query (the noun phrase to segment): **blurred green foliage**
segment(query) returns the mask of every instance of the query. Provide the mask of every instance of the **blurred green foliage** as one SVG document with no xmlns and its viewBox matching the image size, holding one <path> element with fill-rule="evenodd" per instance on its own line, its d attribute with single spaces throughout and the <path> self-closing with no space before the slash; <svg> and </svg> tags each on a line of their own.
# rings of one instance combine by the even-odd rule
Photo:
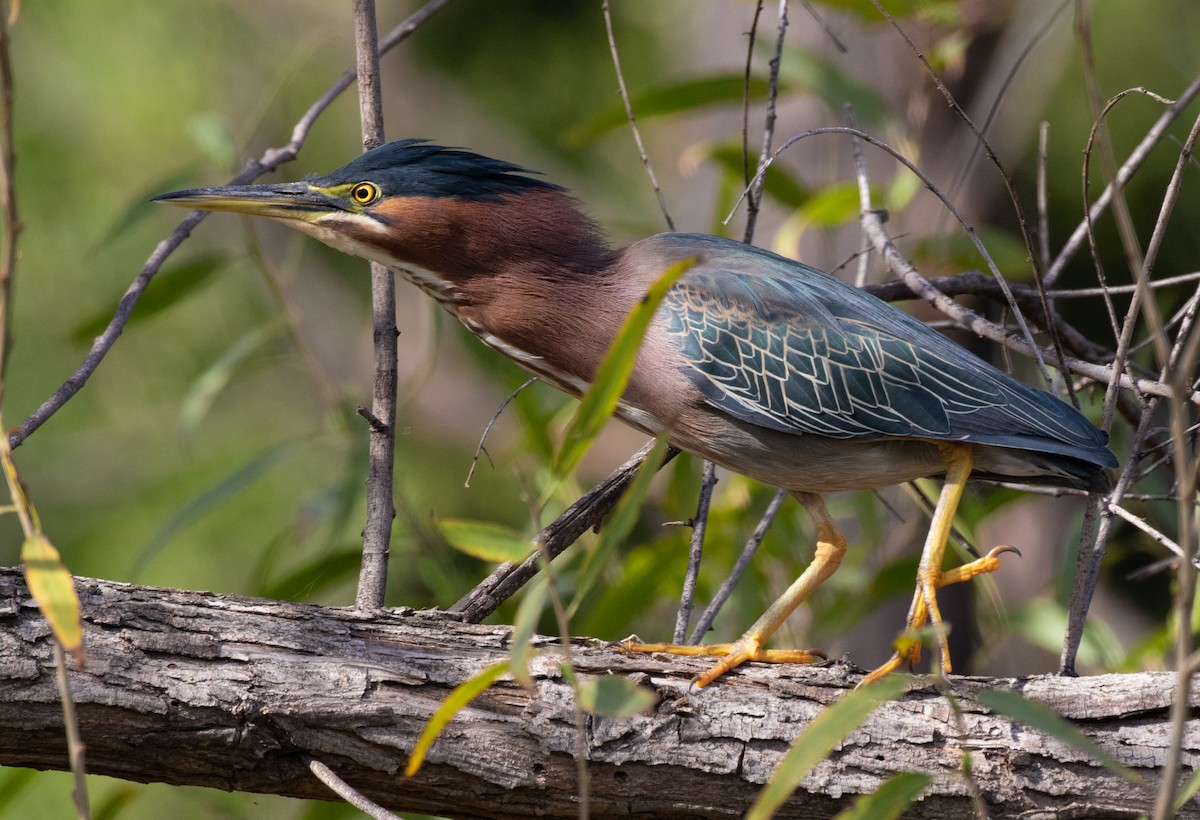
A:
<svg viewBox="0 0 1200 820">
<path fill-rule="evenodd" d="M 152 284 L 123 336 L 89 384 L 16 453 L 48 533 L 76 575 L 337 604 L 352 602 L 364 505 L 366 427 L 352 410 L 371 395 L 367 266 L 300 237 L 220 215 L 206 220 Z M 348 8 L 316 0 L 260 3 L 49 0 L 23 4 L 15 29 L 17 186 L 23 224 L 7 417 L 16 424 L 72 374 L 154 245 L 176 225 L 178 213 L 144 203 L 153 192 L 225 180 L 266 146 L 285 144 L 298 117 L 354 59 Z M 383 63 L 389 136 L 426 136 L 540 168 L 574 189 L 620 242 L 662 229 L 660 215 L 623 123 L 598 3 L 462 1 L 437 16 Z M 452 547 L 439 520 L 482 521 L 510 539 L 528 537 L 638 446 L 638 438 L 608 431 L 577 475 L 559 484 L 545 510 L 536 510 L 574 404 L 541 385 L 521 393 L 501 421 L 469 490 L 462 488 L 480 430 L 524 373 L 442 318 L 420 293 L 401 289 L 403 383 L 390 603 L 448 607 L 493 566 Z M 741 230 L 720 224 L 744 186 L 739 107 L 751 4 L 613 3 L 624 67 L 669 204 L 680 209 L 683 229 Z M 662 525 L 693 515 L 700 465 L 683 456 L 664 469 L 629 537 L 594 557 L 600 540 L 589 533 L 555 572 L 577 635 L 665 637 L 686 563 L 687 529 Z M 868 642 L 863 664 L 881 658 L 911 592 L 922 520 L 901 492 L 830 499 L 853 544 L 848 561 L 777 640 L 839 651 Z M 797 112 L 818 99 L 820 125 L 841 125 L 840 100 L 853 98 L 862 123 L 901 148 L 937 143 L 888 99 L 896 91 L 861 41 L 845 55 L 833 50 L 794 3 L 792 30 L 805 45 L 788 45 L 776 145 L 800 129 Z M 1172 95 L 1197 72 L 1194 11 L 1182 0 L 1152 4 L 1121 0 L 1093 8 L 1098 73 L 1107 94 L 1138 84 Z M 845 154 L 803 145 L 769 172 L 761 244 L 804 242 L 812 264 L 832 268 L 852 257 L 859 242 L 836 239 L 856 211 Z M 1041 71 L 1034 59 L 1014 82 L 1049 90 L 1037 116 L 1051 119 L 1049 191 L 1053 249 L 1080 218 L 1080 153 L 1092 121 L 1075 50 L 1061 67 Z M 346 806 L 92 779 L 96 817 L 351 817 Z M 717 623 L 712 638 L 735 638 L 797 574 L 811 555 L 809 521 L 789 502 Z M 981 604 L 982 659 L 1005 655 L 1014 642 L 1056 652 L 1073 560 L 1067 532 L 1046 589 L 1007 611 Z M 1128 592 L 1130 610 L 1153 626 L 1132 636 L 1122 624 L 1093 623 L 1083 659 L 1100 669 L 1146 668 L 1161 664 L 1167 635 L 1162 602 L 1170 586 L 1159 577 Z M 698 600 L 711 598 L 773 492 L 739 476 L 724 476 L 714 499 Z M 321 117 L 299 159 L 279 172 L 288 179 L 337 167 L 361 148 L 353 91 Z M 953 2 L 887 4 L 910 19 L 948 68 L 997 33 L 966 28 Z M 69 809 L 69 775 L 0 769 L 0 817 L 63 816 Z M 999 197 L 975 225 L 1008 276 L 1026 277 L 1010 206 Z M 1128 188 L 1140 236 L 1148 236 L 1176 150 L 1168 141 Z M 1197 204 L 1179 206 L 1159 271 L 1191 271 L 1198 254 Z M 1118 157 L 1123 157 L 1161 110 L 1140 98 L 1123 103 L 1108 119 Z M 959 236 L 941 232 L 918 243 L 922 263 L 947 271 L 980 264 Z M 868 2 L 818 3 L 839 31 L 865 26 L 872 43 L 888 39 Z M 1017 502 L 1017 494 L 984 489 L 966 500 L 960 526 L 970 532 Z M 1122 529 L 1109 559 L 1122 573 L 1162 555 Z M 768 49 L 758 48 L 754 68 L 750 167 L 757 154 Z M 889 172 L 877 178 L 889 207 L 903 211 L 918 193 L 911 178 Z M 1094 303 L 1063 303 L 1064 313 L 1104 344 L 1107 325 Z M 1035 152 L 1025 143 L 1009 165 L 1023 194 L 1033 191 Z M 0 562 L 15 564 L 21 539 L 14 521 L 4 520 Z M 1118 271 L 1120 251 L 1107 217 L 1099 226 L 1101 255 Z M 1170 534 L 1171 505 L 1148 503 L 1136 510 Z M 1095 284 L 1086 252 L 1063 280 L 1077 286 Z M 383 32 L 417 7 L 381 4 Z M 892 621 L 870 621 L 881 602 L 891 603 Z M 772 41 L 774 20 L 764 13 L 758 36 Z M 511 623 L 518 603 L 510 601 L 494 618 Z M 1041 654 L 1027 672 L 1048 671 L 1051 654 Z M 558 625 L 545 613 L 537 628 L 553 633 Z"/>
</svg>

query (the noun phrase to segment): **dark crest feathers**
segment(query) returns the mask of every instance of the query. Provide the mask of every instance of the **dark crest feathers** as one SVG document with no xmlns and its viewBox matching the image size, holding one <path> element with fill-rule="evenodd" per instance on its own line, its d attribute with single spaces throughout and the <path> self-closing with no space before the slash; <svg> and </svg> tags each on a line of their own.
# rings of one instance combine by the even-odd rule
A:
<svg viewBox="0 0 1200 820">
<path fill-rule="evenodd" d="M 422 139 L 405 139 L 385 144 L 364 154 L 341 168 L 326 175 L 310 180 L 312 184 L 323 187 L 366 181 L 379 185 L 385 196 L 444 197 L 490 201 L 495 201 L 506 194 L 518 194 L 531 189 L 563 190 L 560 186 L 526 175 L 539 173 L 514 164 L 490 158 L 460 149 L 443 147 Z"/>
</svg>

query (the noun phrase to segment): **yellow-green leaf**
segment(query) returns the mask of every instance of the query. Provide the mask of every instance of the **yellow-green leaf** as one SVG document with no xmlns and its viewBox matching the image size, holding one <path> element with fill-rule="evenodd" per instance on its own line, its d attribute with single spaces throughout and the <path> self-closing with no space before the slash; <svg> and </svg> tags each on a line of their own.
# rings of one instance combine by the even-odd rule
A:
<svg viewBox="0 0 1200 820">
<path fill-rule="evenodd" d="M 914 803 L 931 780 L 928 775 L 916 772 L 901 772 L 888 779 L 873 793 L 860 796 L 851 807 L 835 816 L 834 820 L 895 820 Z"/>
<path fill-rule="evenodd" d="M 667 292 L 684 273 L 697 263 L 697 257 L 688 257 L 667 267 L 640 302 L 628 315 L 597 371 L 593 384 L 581 401 L 564 437 L 564 442 L 555 463 L 554 474 L 560 477 L 570 472 L 577 464 L 616 408 L 618 401 L 626 386 L 647 328 Z"/>
<path fill-rule="evenodd" d="M 654 693 L 624 677 L 617 675 L 607 675 L 584 680 L 579 687 L 578 695 L 581 708 L 588 713 L 610 718 L 621 719 L 645 712 L 652 708 L 655 702 Z"/>
<path fill-rule="evenodd" d="M 988 709 L 1046 734 L 1079 750 L 1092 757 L 1115 774 L 1133 782 L 1142 780 L 1137 773 L 1123 765 L 1076 727 L 1046 705 L 1029 699 L 1017 691 L 992 689 L 979 692 L 978 701 Z"/>
<path fill-rule="evenodd" d="M 508 671 L 509 661 L 502 661 L 487 667 L 471 678 L 456 687 L 431 717 L 413 749 L 405 770 L 405 775 L 411 777 L 418 772 L 431 746 L 444 728 L 460 710 Z"/>
<path fill-rule="evenodd" d="M 589 556 L 577 579 L 574 598 L 567 612 L 568 619 L 573 618 L 592 587 L 597 583 L 619 544 L 623 543 L 632 530 L 655 475 L 661 465 L 669 444 L 665 436 L 660 436 L 642 464 L 632 483 L 613 512 L 608 515 L 600 532 L 600 540 Z"/>
<path fill-rule="evenodd" d="M 160 271 L 153 286 L 147 289 L 138 300 L 137 306 L 126 324 L 127 328 L 173 306 L 204 284 L 220 270 L 226 258 L 218 253 L 202 256 L 181 265 Z M 89 342 L 104 331 L 112 319 L 115 308 L 105 308 L 79 323 L 72 332 L 72 339 L 78 342 Z"/>
<path fill-rule="evenodd" d="M 21 552 L 21 559 L 28 587 L 56 638 L 65 651 L 70 652 L 81 665 L 83 661 L 83 643 L 79 600 L 72 576 L 63 563 L 57 550 L 44 535 L 38 533 L 25 540 Z"/>
<path fill-rule="evenodd" d="M 513 677 L 523 685 L 528 686 L 532 683 L 528 668 L 529 661 L 532 653 L 532 639 L 549 596 L 548 576 L 542 571 L 527 588 L 517 609 L 513 625 L 510 661 Z"/>
<path fill-rule="evenodd" d="M 456 549 L 479 559 L 498 563 L 522 561 L 530 552 L 532 547 L 529 539 L 506 527 L 490 522 L 453 519 L 442 519 L 437 523 L 448 543 Z"/>
<path fill-rule="evenodd" d="M 880 704 L 897 698 L 906 691 L 909 681 L 902 676 L 890 676 L 851 691 L 821 712 L 794 742 L 779 764 L 747 815 L 748 820 L 766 820 L 783 804 L 819 761 L 823 759 L 852 732 L 857 729 Z"/>
</svg>

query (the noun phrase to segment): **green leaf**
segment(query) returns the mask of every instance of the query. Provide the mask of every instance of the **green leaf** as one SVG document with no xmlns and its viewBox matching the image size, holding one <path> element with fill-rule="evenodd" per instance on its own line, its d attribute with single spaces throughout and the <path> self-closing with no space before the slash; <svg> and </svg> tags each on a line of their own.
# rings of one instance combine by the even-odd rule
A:
<svg viewBox="0 0 1200 820">
<path fill-rule="evenodd" d="M 958 8 L 959 0 L 888 0 L 886 7 L 889 13 L 896 18 L 915 16 L 920 19 L 945 21 L 961 21 L 961 12 Z M 866 23 L 880 23 L 884 22 L 876 7 L 868 0 L 821 0 L 821 6 L 853 13 Z"/>
<path fill-rule="evenodd" d="M 627 678 L 617 675 L 607 675 L 589 678 L 580 684 L 578 694 L 580 706 L 587 713 L 615 719 L 623 719 L 647 712 L 655 705 L 656 695 L 648 689 L 634 683 Z"/>
<path fill-rule="evenodd" d="M 1057 653 L 1060 649 L 1067 622 L 1067 612 L 1065 607 L 1056 601 L 1043 597 L 1035 599 L 1020 607 L 1011 607 L 1006 610 L 1006 620 L 1010 630 L 1035 644 Z M 1077 657 L 1079 662 L 1111 669 L 1120 664 L 1124 653 L 1121 643 L 1111 628 L 1098 619 L 1090 619 L 1085 627 Z"/>
<path fill-rule="evenodd" d="M 601 577 L 618 545 L 625 541 L 635 524 L 653 480 L 662 462 L 669 444 L 665 436 L 660 436 L 643 463 L 629 488 L 620 500 L 614 511 L 607 516 L 600 531 L 600 540 L 589 556 L 576 582 L 574 599 L 567 613 L 568 619 L 572 618 L 585 599 L 587 593 Z"/>
<path fill-rule="evenodd" d="M 873 793 L 860 796 L 851 807 L 837 814 L 833 820 L 895 820 L 916 801 L 931 779 L 928 775 L 916 772 L 901 772 L 889 778 Z"/>
<path fill-rule="evenodd" d="M 804 184 L 789 173 L 782 163 L 776 162 L 769 166 L 763 177 L 763 189 L 766 194 L 785 206 L 800 208 L 812 194 Z M 708 157 L 717 163 L 732 177 L 740 183 L 744 180 L 744 169 L 742 152 L 740 144 L 727 143 L 712 148 Z M 753 154 L 750 158 L 750 175 L 756 172 L 757 156 Z"/>
<path fill-rule="evenodd" d="M 156 275 L 154 283 L 144 291 L 126 325 L 126 329 L 136 323 L 147 319 L 179 302 L 209 280 L 225 261 L 226 257 L 220 254 L 208 254 L 179 266 L 162 270 Z M 87 343 L 105 331 L 115 312 L 115 306 L 98 312 L 76 325 L 72 332 L 72 340 L 79 343 Z"/>
<path fill-rule="evenodd" d="M 1183 789 L 1177 797 L 1175 803 L 1176 812 L 1183 810 L 1182 809 L 1200 789 L 1200 769 L 1195 769 Z"/>
<path fill-rule="evenodd" d="M 856 185 L 848 183 L 836 183 L 823 188 L 813 194 L 801 208 L 805 224 L 820 227 L 838 227 L 858 218 L 860 211 L 860 196 Z"/>
<path fill-rule="evenodd" d="M 747 91 L 746 78 L 741 74 L 722 74 L 693 78 L 646 90 L 630 96 L 630 103 L 637 119 L 643 122 L 648 119 L 721 104 L 741 103 Z M 618 105 L 607 110 L 598 116 L 569 130 L 564 136 L 564 142 L 569 146 L 579 146 L 627 123 L 627 115 L 624 105 Z M 749 100 L 762 99 L 768 95 L 769 81 L 765 76 L 751 76 L 749 83 Z M 781 82 L 781 93 L 785 85 Z"/>
<path fill-rule="evenodd" d="M 57 550 L 43 534 L 37 533 L 25 540 L 21 550 L 21 560 L 27 584 L 34 599 L 62 648 L 81 661 L 83 641 L 79 600 L 72 576 L 63 563 Z"/>
<path fill-rule="evenodd" d="M 9 805 L 17 800 L 21 794 L 33 781 L 40 773 L 32 769 L 16 768 L 8 768 L 0 772 L 0 814 L 3 814 Z"/>
<path fill-rule="evenodd" d="M 667 267 L 638 304 L 627 317 L 599 367 L 592 385 L 581 401 L 567 430 L 553 469 L 555 476 L 561 477 L 572 471 L 614 411 L 626 386 L 647 328 L 667 292 L 684 273 L 697 263 L 696 257 L 689 257 Z"/>
<path fill-rule="evenodd" d="M 190 441 L 201 423 L 207 415 L 216 399 L 229 383 L 235 371 L 245 360 L 286 326 L 284 322 L 273 322 L 246 333 L 236 341 L 194 381 L 182 403 L 179 414 L 180 434 L 185 441 Z"/>
<path fill-rule="evenodd" d="M 932 266 L 962 270 L 973 270 L 988 271 L 986 261 L 968 236 L 959 232 L 924 238 L 914 246 L 911 255 L 913 261 L 919 265 Z M 1028 279 L 1030 270 L 1025 245 L 1013 235 L 1003 231 L 983 229 L 976 232 L 979 240 L 987 250 L 998 270 L 1008 278 L 1019 280 Z"/>
<path fill-rule="evenodd" d="M 522 561 L 531 552 L 532 546 L 529 539 L 506 527 L 492 522 L 462 520 L 458 519 L 442 519 L 437 522 L 443 535 L 449 544 L 460 551 L 482 560 L 499 563 Z"/>
<path fill-rule="evenodd" d="M 431 746 L 444 728 L 463 707 L 488 688 L 508 671 L 509 665 L 508 661 L 502 661 L 487 667 L 471 678 L 456 687 L 431 717 L 413 749 L 405 769 L 405 775 L 410 778 L 418 772 Z"/>
<path fill-rule="evenodd" d="M 864 685 L 850 692 L 821 712 L 794 742 L 779 764 L 747 815 L 748 820 L 767 820 L 788 798 L 815 766 L 851 733 L 857 729 L 880 704 L 900 697 L 908 688 L 909 680 L 902 676 L 889 676 L 878 681 Z"/>
<path fill-rule="evenodd" d="M 166 191 L 172 191 L 183 187 L 196 176 L 196 170 L 192 167 L 185 168 L 160 178 L 134 194 L 128 207 L 118 215 L 104 235 L 91 250 L 97 250 L 109 244 L 152 213 L 163 213 L 160 203 L 150 202 L 151 198 Z"/>
<path fill-rule="evenodd" d="M 131 574 L 135 579 L 142 572 L 150 561 L 180 532 L 200 518 L 259 479 L 284 458 L 306 445 L 306 440 L 293 439 L 272 445 L 256 454 L 235 472 L 176 511 L 167 522 L 144 546 L 135 560 Z"/>
<path fill-rule="evenodd" d="M 532 654 L 532 639 L 548 598 L 548 576 L 542 571 L 527 588 L 518 607 L 514 620 L 512 633 L 510 663 L 513 676 L 523 685 L 528 686 L 532 684 L 528 668 L 530 658 Z"/>
<path fill-rule="evenodd" d="M 1044 733 L 1079 750 L 1092 757 L 1114 773 L 1131 782 L 1142 780 L 1137 773 L 1123 765 L 1076 727 L 1045 705 L 1029 699 L 1017 691 L 992 689 L 981 691 L 978 696 L 978 701 L 990 710 Z"/>
<path fill-rule="evenodd" d="M 809 93 L 820 98 L 834 114 L 841 116 L 846 103 L 851 104 L 860 123 L 868 129 L 877 129 L 885 125 L 889 115 L 888 108 L 881 95 L 855 78 L 836 64 L 805 47 L 786 46 L 780 66 L 780 87 Z"/>
<path fill-rule="evenodd" d="M 262 597 L 279 600 L 295 601 L 313 598 L 318 592 L 343 582 L 350 582 L 356 578 L 362 561 L 362 550 L 360 542 L 322 555 L 318 560 L 306 563 L 278 580 L 262 586 L 258 592 Z"/>
</svg>

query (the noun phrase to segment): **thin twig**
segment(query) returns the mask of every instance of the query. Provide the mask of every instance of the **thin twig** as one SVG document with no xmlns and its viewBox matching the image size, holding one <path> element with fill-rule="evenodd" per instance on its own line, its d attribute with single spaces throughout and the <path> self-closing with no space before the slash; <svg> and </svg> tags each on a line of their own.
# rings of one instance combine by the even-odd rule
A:
<svg viewBox="0 0 1200 820">
<path fill-rule="evenodd" d="M 686 643 L 693 645 L 699 644 L 710 629 L 718 613 L 727 601 L 733 590 L 752 560 L 788 494 L 787 489 L 779 488 L 765 510 L 757 526 L 745 545 L 737 561 L 708 606 L 699 617 Z"/>
<path fill-rule="evenodd" d="M 752 179 L 750 167 L 749 146 L 750 88 L 755 43 L 758 25 L 764 5 L 764 0 L 757 0 L 750 28 L 747 34 L 748 43 L 743 78 L 743 84 L 741 146 L 743 170 L 744 186 L 748 188 Z"/>
<path fill-rule="evenodd" d="M 66 653 L 58 640 L 53 640 L 52 644 L 55 664 L 55 677 L 60 699 L 67 742 L 68 759 L 74 782 L 72 796 L 78 818 L 88 820 L 91 816 L 88 797 L 86 774 L 85 746 L 80 733 L 76 708 L 68 677 Z"/>
<path fill-rule="evenodd" d="M 676 230 L 665 199 L 658 182 L 648 155 L 645 149 L 633 110 L 630 98 L 625 83 L 614 33 L 608 0 L 602 0 L 602 12 L 606 27 L 608 42 L 622 100 L 631 130 L 639 155 L 653 188 L 661 210 L 670 231 Z"/>
<path fill-rule="evenodd" d="M 751 184 L 751 193 L 748 200 L 747 219 L 744 234 L 744 241 L 748 244 L 752 241 L 760 208 L 765 178 L 764 172 L 772 157 L 771 151 L 776 119 L 776 106 L 778 94 L 779 73 L 788 22 L 787 11 L 787 0 L 779 0 L 778 22 L 775 48 L 770 64 L 768 93 L 762 143 L 758 165 L 759 170 Z"/>
<path fill-rule="evenodd" d="M 10 22 L 12 10 L 0 6 L 0 230 L 4 247 L 0 270 L 0 399 L 4 395 L 7 382 L 7 366 L 13 338 L 11 329 L 13 280 L 18 259 L 18 240 L 22 227 L 19 219 L 14 173 L 16 157 L 13 135 L 14 80 L 11 56 Z M 69 764 L 74 780 L 72 796 L 77 816 L 81 820 L 88 820 L 91 816 L 87 789 L 85 747 L 81 737 L 75 703 L 69 679 L 66 653 L 52 619 L 48 618 L 55 633 L 52 642 L 56 679 L 65 732 Z M 26 497 L 12 457 L 11 447 L 0 440 L 0 458 L 13 506 L 27 540 L 41 536 L 40 525 L 36 513 Z M 76 660 L 83 662 L 83 648 L 76 647 Z M 38 607 L 46 607 L 46 602 L 38 599 Z"/>
<path fill-rule="evenodd" d="M 1040 259 L 1039 265 L 1042 270 L 1047 269 L 1050 263 L 1049 216 L 1047 178 L 1048 136 L 1049 122 L 1043 121 L 1039 128 L 1037 162 L 1036 193 L 1038 221 L 1038 250 Z"/>
<path fill-rule="evenodd" d="M 770 159 L 775 128 L 780 68 L 788 24 L 787 0 L 780 0 L 775 48 L 770 64 L 769 85 L 764 124 L 763 139 L 757 174 L 748 186 L 751 191 L 746 225 L 743 240 L 746 244 L 752 243 L 765 182 L 764 170 Z M 701 492 L 696 515 L 692 520 L 693 531 L 690 546 L 688 566 L 674 633 L 674 644 L 682 644 L 687 636 L 687 628 L 694 602 L 695 585 L 709 512 L 711 497 L 716 481 L 714 464 L 706 461 L 704 465 Z M 737 584 L 746 568 L 746 563 L 738 561 L 722 584 L 731 588 Z M 725 600 L 714 599 L 704 611 L 710 620 L 715 619 Z M 748 53 L 746 79 L 748 88 L 750 57 Z M 707 628 L 692 635 L 703 635 Z M 759 19 L 756 11 L 755 26 Z"/>
<path fill-rule="evenodd" d="M 1146 290 L 1144 315 L 1154 340 L 1158 361 L 1163 369 L 1163 377 L 1173 388 L 1168 404 L 1169 427 L 1173 438 L 1179 544 L 1194 550 L 1196 476 L 1194 454 L 1189 436 L 1187 396 L 1196 362 L 1198 334 L 1192 322 L 1183 322 L 1173 345 L 1169 345 L 1157 303 Z M 1171 729 L 1167 748 L 1171 750 L 1166 759 L 1154 816 L 1164 820 L 1174 815 L 1176 782 L 1181 765 L 1183 736 L 1191 713 L 1190 694 L 1192 670 L 1188 660 L 1193 650 L 1192 617 L 1196 587 L 1196 570 L 1191 555 L 1184 555 L 1178 566 L 1175 608 L 1175 664 L 1178 674 L 1171 712 Z M 1200 138 L 1200 118 L 1197 118 L 1181 151 L 1163 200 L 1139 275 L 1139 284 L 1144 285 L 1150 278 L 1170 217 L 1178 200 L 1184 173 L 1188 169 L 1197 142 Z"/>
<path fill-rule="evenodd" d="M 673 636 L 673 643 L 678 645 L 684 643 L 693 608 L 696 584 L 699 573 L 712 496 L 717 480 L 714 463 L 705 460 L 703 468 L 696 513 L 691 522 L 692 529 L 689 547 L 689 555 Z"/>
<path fill-rule="evenodd" d="M 378 423 L 369 425 L 368 469 L 366 499 L 366 520 L 363 531 L 363 551 L 355 605 L 361 609 L 377 609 L 385 604 L 388 556 L 395 509 L 392 496 L 394 467 L 395 422 L 398 375 L 397 329 L 395 315 L 395 289 L 394 274 L 378 262 L 370 262 L 374 352 L 374 376 L 371 414 Z M 375 0 L 354 0 L 354 21 L 360 112 L 364 150 L 369 151 L 383 143 L 383 121 L 375 6 Z"/>
<path fill-rule="evenodd" d="M 534 538 L 539 548 L 520 564 L 504 563 L 451 607 L 448 612 L 459 614 L 467 623 L 478 623 L 492 613 L 538 573 L 543 554 L 546 561 L 551 561 L 569 547 L 586 531 L 598 526 L 603 518 L 616 504 L 632 482 L 641 466 L 655 446 L 653 439 L 625 463 L 573 504 Z M 680 453 L 677 448 L 669 447 L 659 469 Z"/>
<path fill-rule="evenodd" d="M 11 45 L 7 10 L 0 6 L 0 15 L 4 15 L 4 20 L 0 20 L 0 229 L 3 233 L 3 260 L 0 264 L 0 397 L 2 397 L 6 383 L 7 366 L 12 340 L 12 280 L 18 259 L 18 238 L 22 228 L 19 217 L 14 175 L 15 161 L 15 147 L 13 141 L 13 108 L 14 86 L 10 49 Z"/>
<path fill-rule="evenodd" d="M 1109 511 L 1126 521 L 1150 537 L 1175 555 L 1182 558 L 1185 554 L 1180 545 L 1152 526 L 1141 517 L 1136 515 L 1118 504 L 1109 503 L 1105 506 Z"/>
<path fill-rule="evenodd" d="M 1128 285 L 1111 285 L 1106 287 L 1065 289 L 1059 290 L 1048 290 L 1047 294 L 1055 299 L 1089 298 L 1110 294 L 1114 295 L 1131 294 L 1137 291 L 1141 285 L 1136 283 Z M 1147 282 L 1145 286 L 1154 289 L 1159 289 L 1200 280 L 1200 272 L 1193 272 Z"/>
<path fill-rule="evenodd" d="M 325 764 L 315 758 L 309 757 L 307 763 L 310 772 L 321 782 L 327 786 L 347 803 L 363 813 L 377 820 L 401 820 L 401 818 L 368 798 L 343 780 Z"/>
<path fill-rule="evenodd" d="M 982 146 L 991 162 L 998 170 L 1018 222 L 1018 226 L 1029 257 L 1034 266 L 1034 280 L 1040 290 L 1045 287 L 1037 264 L 1037 256 L 1022 205 L 1012 180 L 1004 165 L 986 138 L 958 102 L 924 55 L 892 15 L 885 10 L 878 0 L 871 0 L 872 4 L 902 38 L 924 67 L 949 106 L 971 131 L 978 145 Z M 1040 348 L 1036 344 L 1015 301 L 1006 291 L 1012 311 L 1027 341 L 1033 357 L 1048 387 L 1053 385 Z M 1053 349 L 1061 370 L 1066 370 L 1065 355 L 1052 326 L 1049 330 Z M 989 259 L 989 268 L 1002 288 L 1008 289 L 1006 281 Z M 964 228 L 973 236 L 974 230 L 964 223 Z M 1043 308 L 1048 313 L 1050 308 L 1044 304 Z"/>
<path fill-rule="evenodd" d="M 113 317 L 101 335 L 97 337 L 81 365 L 64 383 L 9 435 L 10 446 L 17 447 L 84 387 L 121 334 L 138 300 L 166 260 L 183 242 L 208 213 L 196 211 L 188 214 L 167 238 L 158 243 L 119 302 Z M 230 180 L 228 184 L 246 184 L 296 158 L 318 117 L 355 81 L 356 71 L 352 68 L 342 74 L 309 108 L 293 127 L 291 138 L 287 144 L 266 150 L 259 159 L 251 161 L 242 171 Z M 386 53 L 408 37 L 437 12 L 449 4 L 450 0 L 431 0 L 427 4 L 390 32 L 379 46 L 380 54 Z"/>
<path fill-rule="evenodd" d="M 1191 82 L 1164 111 L 1116 173 L 1103 192 L 1088 209 L 1087 216 L 1074 230 L 1048 269 L 1043 279 L 1047 288 L 1052 288 L 1087 238 L 1088 220 L 1095 221 L 1106 211 L 1110 204 L 1115 190 L 1125 185 L 1140 168 L 1156 145 L 1166 136 L 1169 128 L 1175 121 L 1200 94 L 1200 74 Z"/>
<path fill-rule="evenodd" d="M 487 436 L 507 406 L 524 390 L 539 380 L 536 375 L 528 379 L 505 398 L 493 414 L 483 430 L 472 459 L 470 467 L 464 483 L 464 488 L 469 488 L 471 480 L 476 469 L 481 453 L 487 457 L 490 465 L 492 464 L 490 456 L 484 446 Z"/>
</svg>

